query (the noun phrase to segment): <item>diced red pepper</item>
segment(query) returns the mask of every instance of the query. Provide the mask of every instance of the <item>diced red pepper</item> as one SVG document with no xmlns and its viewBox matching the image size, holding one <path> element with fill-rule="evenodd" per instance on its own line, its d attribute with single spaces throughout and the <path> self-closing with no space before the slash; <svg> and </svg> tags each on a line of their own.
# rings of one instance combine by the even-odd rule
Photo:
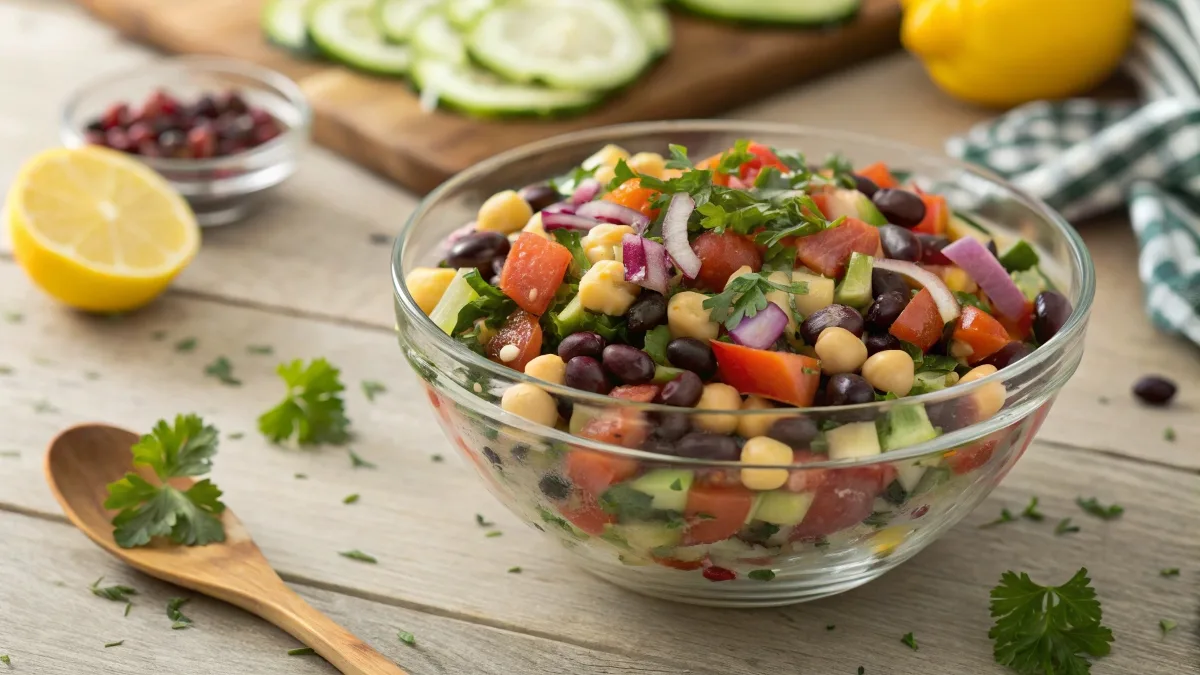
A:
<svg viewBox="0 0 1200 675">
<path fill-rule="evenodd" d="M 560 506 L 559 510 L 563 517 L 585 533 L 595 536 L 603 534 L 606 525 L 616 522 L 616 515 L 605 512 L 600 506 L 596 497 L 588 494 L 582 494 L 574 497 L 567 504 Z"/>
<path fill-rule="evenodd" d="M 628 448 L 635 448 L 640 446 L 647 436 L 647 424 L 641 413 L 635 410 L 621 409 L 606 410 L 600 415 L 586 422 L 580 430 L 578 435 L 587 438 Z"/>
<path fill-rule="evenodd" d="M 693 484 L 688 492 L 684 516 L 688 524 L 681 542 L 686 545 L 713 543 L 732 537 L 740 531 L 745 524 L 754 502 L 754 493 L 742 486 L 718 487 Z"/>
<path fill-rule="evenodd" d="M 967 359 L 969 363 L 974 364 L 987 358 L 1002 348 L 1011 340 L 1002 324 L 989 314 L 973 306 L 963 306 L 953 337 L 954 340 L 968 345 L 972 350 Z"/>
<path fill-rule="evenodd" d="M 705 563 L 705 559 L 693 560 L 683 560 L 675 558 L 665 557 L 658 557 L 651 555 L 652 559 L 657 563 L 664 566 L 679 570 L 687 571 L 691 571 L 699 569 L 703 567 Z"/>
<path fill-rule="evenodd" d="M 946 232 L 949 220 L 950 210 L 943 196 L 924 193 L 917 191 L 926 208 L 925 218 L 912 230 L 915 232 L 927 234 L 941 235 Z"/>
<path fill-rule="evenodd" d="M 745 182 L 752 183 L 760 172 L 767 167 L 774 167 L 784 174 L 791 170 L 775 154 L 768 146 L 755 142 L 750 142 L 747 147 L 747 151 L 755 157 L 739 166 L 738 176 Z"/>
<path fill-rule="evenodd" d="M 506 321 L 488 343 L 486 351 L 490 360 L 523 372 L 528 362 L 540 355 L 543 338 L 543 332 L 536 317 L 523 310 L 517 309 Z M 501 351 L 506 345 L 513 345 L 519 350 L 516 358 L 506 361 L 500 357 Z"/>
<path fill-rule="evenodd" d="M 945 325 L 942 320 L 933 297 L 927 289 L 923 289 L 912 299 L 889 329 L 890 333 L 899 339 L 913 344 L 926 352 L 941 339 Z"/>
<path fill-rule="evenodd" d="M 800 407 L 810 406 L 813 402 L 820 378 L 820 361 L 800 354 L 756 349 L 713 340 L 710 344 L 717 360 L 721 380 L 744 394 L 755 394 Z"/>
<path fill-rule="evenodd" d="M 899 183 L 891 173 L 886 164 L 880 162 L 876 163 L 855 171 L 857 175 L 862 176 L 871 180 L 880 188 L 895 188 L 899 187 Z"/>
<path fill-rule="evenodd" d="M 616 188 L 603 196 L 604 200 L 616 203 L 640 212 L 645 215 L 652 218 L 657 216 L 659 210 L 652 208 L 652 202 L 659 192 L 641 186 L 640 178 L 634 178 L 626 181 Z"/>
<path fill-rule="evenodd" d="M 661 385 L 651 384 L 643 384 L 639 385 L 621 385 L 614 388 L 609 392 L 609 397 L 645 403 L 652 402 L 657 396 L 661 389 Z"/>
<path fill-rule="evenodd" d="M 943 457 L 947 465 L 955 475 L 968 473 L 986 464 L 991 458 L 999 441 L 995 439 L 989 439 L 946 452 Z"/>
<path fill-rule="evenodd" d="M 1031 301 L 1026 300 L 1025 310 L 1022 314 L 1020 319 L 1015 321 L 1002 316 L 996 317 L 1012 340 L 1025 341 L 1031 336 L 1034 311 L 1034 307 Z"/>
<path fill-rule="evenodd" d="M 597 497 L 614 484 L 633 476 L 638 471 L 638 462 L 633 459 L 603 452 L 580 449 L 575 449 L 568 453 L 565 462 L 565 473 L 572 483 L 586 494 Z"/>
<path fill-rule="evenodd" d="M 499 285 L 502 291 L 524 310 L 539 316 L 550 306 L 572 260 L 572 255 L 567 248 L 538 234 L 527 232 L 521 234 L 513 245 L 505 261 Z"/>
<path fill-rule="evenodd" d="M 881 250 L 879 229 L 855 218 L 847 218 L 842 225 L 810 235 L 796 238 L 791 242 L 796 246 L 798 259 L 806 266 L 824 276 L 834 278 L 840 278 L 844 272 L 852 254 L 856 252 L 879 257 Z"/>
</svg>

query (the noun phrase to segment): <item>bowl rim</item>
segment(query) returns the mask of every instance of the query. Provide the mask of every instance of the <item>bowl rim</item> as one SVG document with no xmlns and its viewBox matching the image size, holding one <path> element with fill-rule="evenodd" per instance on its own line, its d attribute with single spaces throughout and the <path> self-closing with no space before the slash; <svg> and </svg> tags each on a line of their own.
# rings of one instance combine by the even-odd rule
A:
<svg viewBox="0 0 1200 675">
<path fill-rule="evenodd" d="M 229 156 L 200 159 L 157 158 L 129 154 L 157 171 L 201 171 L 227 168 L 287 146 L 297 137 L 306 137 L 312 123 L 312 109 L 298 83 L 278 71 L 245 61 L 228 57 L 195 55 L 167 57 L 106 73 L 73 89 L 62 104 L 60 114 L 60 136 L 67 147 L 85 146 L 86 141 L 81 129 L 71 120 L 83 98 L 122 81 L 153 75 L 156 71 L 165 72 L 182 69 L 193 72 L 224 73 L 246 77 L 276 90 L 299 117 L 298 125 L 287 124 L 280 135 L 264 144 Z"/>
<path fill-rule="evenodd" d="M 1079 296 L 1067 321 L 1055 336 L 1015 364 L 975 381 L 911 397 L 852 405 L 808 407 L 779 407 L 762 410 L 704 410 L 731 415 L 820 413 L 825 414 L 870 410 L 883 412 L 900 405 L 936 403 L 963 397 L 993 382 L 1004 382 L 1039 368 L 1083 337 L 1095 294 L 1095 270 L 1089 251 L 1077 231 L 1056 211 L 1045 202 L 986 169 L 910 145 L 865 134 L 808 126 L 734 119 L 726 120 L 687 119 L 610 125 L 563 134 L 526 144 L 490 157 L 451 177 L 423 198 L 406 221 L 393 246 L 391 268 L 394 295 L 406 315 L 407 323 L 460 363 L 518 383 L 534 384 L 552 394 L 570 396 L 573 401 L 652 412 L 671 412 L 687 414 L 688 410 L 662 404 L 635 402 L 548 383 L 489 360 L 457 343 L 432 322 L 416 303 L 405 285 L 402 256 L 407 238 L 442 196 L 481 176 L 493 173 L 515 162 L 576 144 L 617 142 L 615 137 L 655 134 L 711 132 L 742 134 L 749 138 L 758 133 L 819 137 L 829 140 L 879 146 L 907 154 L 916 160 L 966 172 L 1003 188 L 1051 224 L 1069 245 L 1070 263 L 1078 272 Z M 664 455 L 625 449 L 628 453 L 658 458 Z M 600 443 L 611 450 L 621 447 Z M 1007 408 L 991 418 L 1001 417 Z M 979 424 L 964 428 L 974 430 Z"/>
</svg>

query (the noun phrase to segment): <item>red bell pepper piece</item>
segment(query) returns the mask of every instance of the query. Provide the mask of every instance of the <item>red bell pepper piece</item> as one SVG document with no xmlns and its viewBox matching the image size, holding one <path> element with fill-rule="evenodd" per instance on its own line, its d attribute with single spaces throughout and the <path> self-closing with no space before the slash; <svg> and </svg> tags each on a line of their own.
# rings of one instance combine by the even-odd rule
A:
<svg viewBox="0 0 1200 675">
<path fill-rule="evenodd" d="M 651 218 L 657 217 L 658 211 L 652 207 L 652 202 L 660 193 L 651 189 L 642 187 L 640 178 L 633 178 L 626 181 L 616 188 L 603 196 L 604 200 L 612 202 L 640 212 Z"/>
<path fill-rule="evenodd" d="M 724 540 L 736 534 L 743 527 L 754 503 L 755 494 L 742 486 L 719 487 L 693 484 L 688 492 L 684 515 L 688 525 L 683 535 L 682 544 L 687 545 L 713 543 Z"/>
<path fill-rule="evenodd" d="M 567 248 L 538 234 L 527 232 L 520 235 L 512 246 L 503 268 L 499 285 L 502 291 L 524 310 L 539 316 L 550 306 L 572 260 L 572 255 Z"/>
<path fill-rule="evenodd" d="M 974 364 L 987 358 L 1002 348 L 1011 340 L 1003 325 L 989 314 L 973 306 L 966 305 L 963 309 L 953 336 L 954 340 L 968 345 L 972 350 L 967 359 L 969 363 Z"/>
<path fill-rule="evenodd" d="M 803 355 L 756 349 L 713 340 L 711 345 L 717 360 L 721 380 L 744 394 L 755 394 L 800 407 L 811 406 L 820 380 L 820 361 Z"/>
<path fill-rule="evenodd" d="M 945 325 L 942 320 L 934 299 L 927 289 L 922 289 L 912 299 L 889 329 L 891 334 L 901 340 L 909 342 L 926 352 L 941 339 Z"/>
<path fill-rule="evenodd" d="M 1032 302 L 1027 300 L 1024 311 L 1019 320 L 1013 320 L 1003 316 L 996 317 L 1011 339 L 1021 341 L 1028 340 L 1032 333 L 1032 326 L 1034 311 L 1034 307 Z"/>
<path fill-rule="evenodd" d="M 872 180 L 880 189 L 889 188 L 897 188 L 900 184 L 891 173 L 886 164 L 882 162 L 875 163 L 854 172 L 858 175 Z"/>
<path fill-rule="evenodd" d="M 917 192 L 925 206 L 926 210 L 924 219 L 913 229 L 914 232 L 926 234 L 943 235 L 946 231 L 948 226 L 950 210 L 943 196 L 924 193 L 918 190 Z"/>
<path fill-rule="evenodd" d="M 565 462 L 565 472 L 572 483 L 586 494 L 597 497 L 614 484 L 633 476 L 638 471 L 638 462 L 633 459 L 603 452 L 580 449 L 573 449 L 567 456 Z"/>
</svg>

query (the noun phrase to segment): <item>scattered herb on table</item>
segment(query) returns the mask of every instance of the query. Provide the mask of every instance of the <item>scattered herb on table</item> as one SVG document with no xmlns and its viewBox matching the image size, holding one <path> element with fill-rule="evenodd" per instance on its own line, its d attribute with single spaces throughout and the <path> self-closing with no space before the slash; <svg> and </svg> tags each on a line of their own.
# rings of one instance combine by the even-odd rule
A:
<svg viewBox="0 0 1200 675">
<path fill-rule="evenodd" d="M 1023 511 L 1021 515 L 1025 518 L 1036 522 L 1040 522 L 1044 520 L 1045 516 L 1038 509 L 1039 498 L 1035 496 L 1031 498 L 1030 502 Z"/>
<path fill-rule="evenodd" d="M 1124 509 L 1121 505 L 1113 504 L 1107 507 L 1101 505 L 1095 497 L 1085 499 L 1077 496 L 1076 503 L 1084 512 L 1107 521 L 1116 519 L 1122 516 Z"/>
<path fill-rule="evenodd" d="M 414 646 L 416 641 L 415 636 L 411 632 L 400 630 L 397 635 L 399 640 L 411 646 Z"/>
<path fill-rule="evenodd" d="M 0 452 L 0 457 L 4 457 L 19 458 L 21 455 L 20 451 L 14 450 L 4 450 Z"/>
<path fill-rule="evenodd" d="M 522 572 L 522 568 L 519 566 L 513 566 L 508 569 L 507 572 L 510 573 L 518 574 Z"/>
<path fill-rule="evenodd" d="M 222 383 L 231 386 L 241 386 L 242 382 L 233 376 L 233 364 L 224 356 L 218 356 L 214 361 L 205 367 L 204 372 L 207 375 L 215 378 Z"/>
<path fill-rule="evenodd" d="M 356 549 L 352 550 L 338 552 L 339 555 L 354 560 L 374 564 L 378 562 L 375 557 Z"/>
<path fill-rule="evenodd" d="M 1176 441 L 1176 433 L 1173 427 L 1165 427 L 1163 434 L 1164 439 L 1169 442 L 1173 442 Z"/>
<path fill-rule="evenodd" d="M 906 645 L 912 650 L 916 651 L 918 650 L 918 646 L 912 632 L 908 632 L 901 638 L 901 642 Z"/>
<path fill-rule="evenodd" d="M 756 569 L 749 572 L 747 576 L 751 579 L 765 582 L 773 580 L 776 576 L 774 571 L 769 569 Z"/>
<path fill-rule="evenodd" d="M 837 625 L 831 624 L 826 625 L 826 631 L 831 631 L 835 630 L 836 626 Z"/>
<path fill-rule="evenodd" d="M 359 501 L 360 495 L 356 493 L 345 496 L 342 500 L 343 504 L 353 504 Z"/>
<path fill-rule="evenodd" d="M 177 352 L 187 353 L 193 351 L 197 345 L 197 339 L 193 337 L 188 337 L 180 340 L 175 343 L 174 347 Z"/>
<path fill-rule="evenodd" d="M 1070 518 L 1065 518 L 1060 520 L 1055 529 L 1055 534 L 1060 536 L 1066 534 L 1079 532 L 1081 528 L 1079 526 L 1073 525 Z"/>
<path fill-rule="evenodd" d="M 390 245 L 393 240 L 391 236 L 383 233 L 374 232 L 369 235 L 369 242 L 375 245 Z"/>
<path fill-rule="evenodd" d="M 307 474 L 303 473 L 295 473 L 293 478 L 300 480 L 304 480 L 308 479 L 308 478 Z"/>
<path fill-rule="evenodd" d="M 502 536 L 502 531 L 497 530 L 493 530 L 486 533 L 484 537 L 490 538 L 494 538 Z"/>
<path fill-rule="evenodd" d="M 857 675 L 864 675 L 866 671 L 864 666 L 859 666 L 857 669 Z"/>
<path fill-rule="evenodd" d="M 1163 577 L 1178 577 L 1180 574 L 1180 568 L 1165 568 L 1160 570 L 1159 574 Z"/>
<path fill-rule="evenodd" d="M 129 596 L 137 595 L 136 589 L 123 585 L 115 585 L 103 587 L 98 586 L 105 577 L 101 576 L 89 588 L 93 595 L 112 601 L 130 603 L 131 601 Z"/>
<path fill-rule="evenodd" d="M 980 526 L 981 529 L 993 527 L 1000 524 L 1017 521 L 1017 519 L 1013 515 L 1010 510 L 1006 508 L 1002 508 L 1000 517 L 995 520 L 991 521 Z"/>
<path fill-rule="evenodd" d="M 88 371 L 84 373 L 85 379 L 92 381 L 95 381 L 101 378 L 101 374 L 97 372 L 93 371 Z"/>
<path fill-rule="evenodd" d="M 0 654 L 0 662 L 6 665 L 11 666 L 11 659 L 10 655 L 6 654 Z"/>
<path fill-rule="evenodd" d="M 431 460 L 436 463 L 440 463 L 444 460 L 443 456 L 439 454 L 435 454 L 431 456 Z"/>
<path fill-rule="evenodd" d="M 22 323 L 24 319 L 24 315 L 20 312 L 14 311 L 5 311 L 3 314 L 5 321 L 13 324 Z"/>
<path fill-rule="evenodd" d="M 1177 622 L 1169 619 L 1163 619 L 1159 621 L 1159 625 L 1163 638 L 1165 638 L 1167 634 L 1177 627 Z"/>
<path fill-rule="evenodd" d="M 124 640 L 120 640 L 118 641 L 105 643 L 103 648 L 108 648 L 115 647 L 123 645 Z"/>
<path fill-rule="evenodd" d="M 0 364 L 0 375 L 12 375 L 15 371 L 11 366 L 4 364 Z"/>
<path fill-rule="evenodd" d="M 134 465 L 150 467 L 162 482 L 160 486 L 153 485 L 136 473 L 130 472 L 123 478 L 108 485 L 108 498 L 104 503 L 104 508 L 120 510 L 113 520 L 115 541 L 124 548 L 146 545 L 156 536 L 164 536 L 179 544 L 202 545 L 225 540 L 225 530 L 217 516 L 226 508 L 219 498 L 223 493 L 209 479 L 199 480 L 184 492 L 165 483 L 170 478 L 198 476 L 210 472 L 218 444 L 218 433 L 215 427 L 205 424 L 198 415 L 176 415 L 173 427 L 162 419 L 131 448 Z"/>
<path fill-rule="evenodd" d="M 475 514 L 475 521 L 480 527 L 484 527 L 486 528 L 494 526 L 494 522 L 488 521 L 480 514 Z"/>
<path fill-rule="evenodd" d="M 242 432 L 232 432 L 227 435 L 227 438 L 231 440 L 239 440 L 243 438 L 245 434 Z"/>
<path fill-rule="evenodd" d="M 1043 675 L 1049 673 L 1084 675 L 1090 671 L 1089 657 L 1102 657 L 1109 653 L 1114 639 L 1111 630 L 1101 624 L 1102 610 L 1085 568 L 1081 568 L 1069 581 L 1061 586 L 1041 586 L 1031 580 L 1027 573 L 1004 572 L 999 585 L 991 590 L 990 613 L 996 620 L 988 635 L 994 642 L 994 658 L 999 664 L 1008 666 L 1022 675 Z"/>
<path fill-rule="evenodd" d="M 316 653 L 315 650 L 309 647 L 303 647 L 301 648 L 297 648 L 291 649 L 287 651 L 287 655 L 292 656 L 298 656 L 313 655 Z"/>
<path fill-rule="evenodd" d="M 277 372 L 288 388 L 281 403 L 261 415 L 258 420 L 259 430 L 270 440 L 277 443 L 295 437 L 299 445 L 329 444 L 343 444 L 351 438 L 347 428 L 351 424 L 345 415 L 344 404 L 341 393 L 345 389 L 339 378 L 339 370 L 323 358 L 316 358 L 306 365 L 299 359 L 278 365 Z"/>
<path fill-rule="evenodd" d="M 1101 405 L 1105 405 L 1109 404 L 1110 400 L 1108 397 L 1104 396 L 1099 396 L 1098 401 Z"/>
<path fill-rule="evenodd" d="M 151 339 L 155 341 L 160 341 L 164 340 L 167 336 L 167 331 L 163 330 L 156 330 L 151 333 Z"/>
<path fill-rule="evenodd" d="M 33 405 L 34 411 L 37 413 L 54 413 L 59 412 L 59 409 L 47 400 L 44 399 L 36 401 Z"/>
<path fill-rule="evenodd" d="M 375 469 L 378 467 L 375 464 L 364 459 L 353 450 L 349 450 L 349 455 L 351 462 L 353 468 L 358 468 Z"/>
<path fill-rule="evenodd" d="M 361 382 L 361 387 L 364 394 L 368 401 L 374 402 L 376 396 L 385 393 L 387 390 L 386 386 L 381 382 L 370 380 L 365 380 Z"/>
<path fill-rule="evenodd" d="M 171 626 L 171 630 L 177 630 L 189 628 L 192 624 L 192 620 L 181 612 L 181 607 L 191 601 L 191 598 L 172 597 L 168 601 L 166 611 L 167 617 L 173 622 Z"/>
<path fill-rule="evenodd" d="M 248 345 L 246 348 L 247 353 L 255 355 L 272 355 L 274 352 L 273 347 L 269 345 Z"/>
</svg>

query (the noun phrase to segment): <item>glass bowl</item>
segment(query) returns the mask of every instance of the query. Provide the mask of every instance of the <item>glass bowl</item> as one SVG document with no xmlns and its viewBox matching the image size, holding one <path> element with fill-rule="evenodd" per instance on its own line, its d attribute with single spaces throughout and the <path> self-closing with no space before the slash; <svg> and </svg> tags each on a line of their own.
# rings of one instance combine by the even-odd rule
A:
<svg viewBox="0 0 1200 675">
<path fill-rule="evenodd" d="M 541 141 L 494 157 L 452 178 L 423 200 L 396 241 L 392 270 L 399 343 L 421 380 L 446 435 L 507 507 L 598 576 L 638 593 L 687 603 L 734 607 L 782 605 L 819 598 L 862 585 L 915 555 L 959 521 L 989 494 L 1030 444 L 1058 392 L 1077 368 L 1094 291 L 1094 268 L 1080 237 L 1063 219 L 1044 204 L 994 176 L 967 165 L 884 140 L 833 131 L 738 121 L 670 121 L 599 128 Z M 442 239 L 473 217 L 480 204 L 493 193 L 541 181 L 566 172 L 607 143 L 666 154 L 668 142 L 686 145 L 692 157 L 704 157 L 730 147 L 741 137 L 817 157 L 841 151 L 858 166 L 878 161 L 909 172 L 919 187 L 941 186 L 951 203 L 1023 237 L 1041 250 L 1044 270 L 1075 307 L 1062 329 L 1031 355 L 986 378 L 914 397 L 852 406 L 728 411 L 748 437 L 782 417 L 797 430 L 793 463 L 767 468 L 789 473 L 783 489 L 756 493 L 741 486 L 739 462 L 690 459 L 597 441 L 607 437 L 635 447 L 644 438 L 657 439 L 659 449 L 696 421 L 695 410 L 620 400 L 542 382 L 485 359 L 449 338 L 420 310 L 404 283 L 407 269 L 438 263 Z M 554 429 L 502 411 L 498 397 L 515 383 L 536 383 L 556 398 L 562 416 Z M 922 412 L 940 434 L 907 446 L 902 434 L 890 433 L 881 454 L 832 461 L 823 453 L 830 445 L 864 440 L 863 448 Z M 990 398 L 1000 410 L 987 418 L 979 412 Z M 571 433 L 590 422 L 589 438 Z"/>
<path fill-rule="evenodd" d="M 64 104 L 60 126 L 60 136 L 65 146 L 76 147 L 86 144 L 84 131 L 88 121 L 100 115 L 113 103 L 124 102 L 135 107 L 156 90 L 163 90 L 186 102 L 204 95 L 236 89 L 249 105 L 265 109 L 285 128 L 280 135 L 262 145 L 228 156 L 205 159 L 188 159 L 136 156 L 164 176 L 189 203 L 201 227 L 229 224 L 245 217 L 265 193 L 280 184 L 294 173 L 300 151 L 306 145 L 310 130 L 311 110 L 297 84 L 280 73 L 237 60 L 211 57 L 177 57 L 142 65 L 106 76 L 75 91 Z"/>
</svg>

